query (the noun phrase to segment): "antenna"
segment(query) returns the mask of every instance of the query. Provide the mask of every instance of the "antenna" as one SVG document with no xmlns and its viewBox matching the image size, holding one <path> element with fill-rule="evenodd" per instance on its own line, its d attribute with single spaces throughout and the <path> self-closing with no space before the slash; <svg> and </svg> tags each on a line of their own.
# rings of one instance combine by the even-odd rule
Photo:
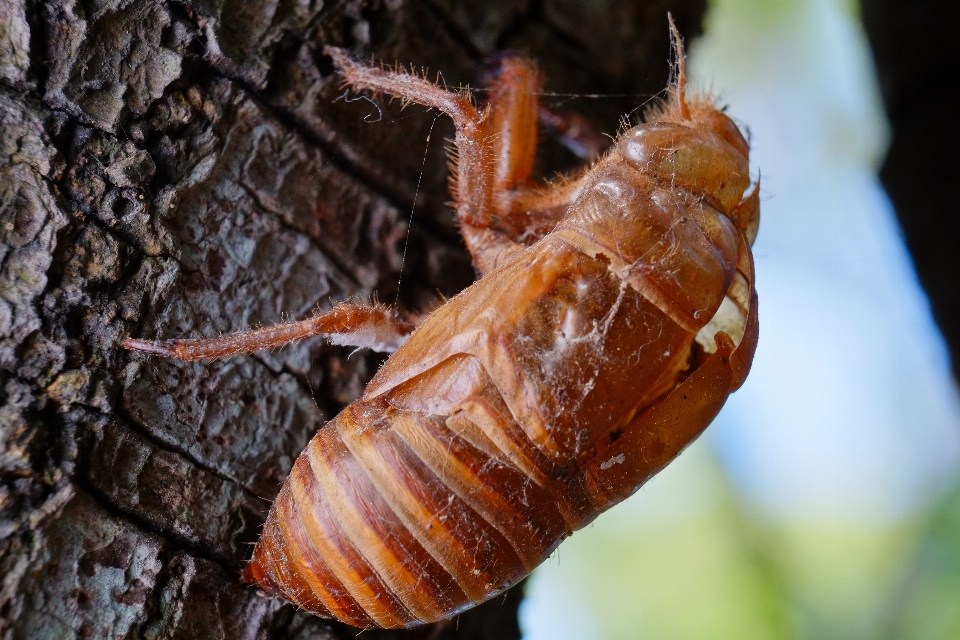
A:
<svg viewBox="0 0 960 640">
<path fill-rule="evenodd" d="M 677 61 L 676 64 L 676 76 L 674 84 L 675 95 L 677 104 L 680 110 L 680 114 L 683 119 L 691 119 L 690 111 L 685 99 L 686 87 L 685 58 L 685 53 L 682 39 L 676 27 L 672 14 L 668 11 L 668 18 L 671 37 Z"/>
</svg>

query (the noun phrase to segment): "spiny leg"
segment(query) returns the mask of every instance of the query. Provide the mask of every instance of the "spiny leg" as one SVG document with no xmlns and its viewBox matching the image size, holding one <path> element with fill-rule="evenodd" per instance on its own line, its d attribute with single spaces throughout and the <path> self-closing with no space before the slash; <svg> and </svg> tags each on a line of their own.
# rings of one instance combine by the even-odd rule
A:
<svg viewBox="0 0 960 640">
<path fill-rule="evenodd" d="M 506 98 L 499 100 L 500 109 L 492 108 L 479 113 L 468 96 L 448 91 L 428 81 L 410 74 L 366 66 L 352 59 L 345 50 L 329 46 L 324 48 L 324 54 L 331 56 L 349 86 L 394 96 L 406 101 L 438 109 L 452 118 L 456 129 L 455 142 L 457 155 L 453 175 L 453 191 L 462 235 L 479 274 L 484 275 L 521 247 L 494 226 L 495 205 L 494 198 L 495 184 L 514 181 L 516 176 L 523 176 L 525 166 L 533 162 L 527 158 L 535 151 L 535 131 L 532 145 L 529 140 L 529 125 L 516 128 L 525 141 L 516 152 L 499 147 L 495 121 L 502 129 L 509 126 L 518 111 L 526 113 L 531 107 L 509 107 L 503 100 L 513 100 L 518 92 L 513 90 L 516 79 L 502 84 Z M 509 159 L 502 169 L 498 169 L 498 154 L 505 152 Z M 530 74 L 522 73 L 516 77 L 527 76 L 523 81 L 529 83 Z M 501 114 L 491 118 L 491 111 Z M 535 101 L 533 119 L 535 125 Z"/>
<path fill-rule="evenodd" d="M 121 343 L 124 348 L 186 361 L 210 359 L 250 353 L 258 350 L 281 347 L 292 342 L 319 335 L 326 335 L 332 344 L 365 348 L 387 353 L 395 351 L 405 340 L 414 329 L 414 325 L 397 317 L 393 310 L 381 305 L 367 305 L 340 303 L 328 312 L 303 321 L 278 324 L 260 329 L 209 339 L 178 339 L 162 341 L 150 341 L 128 338 Z"/>
</svg>

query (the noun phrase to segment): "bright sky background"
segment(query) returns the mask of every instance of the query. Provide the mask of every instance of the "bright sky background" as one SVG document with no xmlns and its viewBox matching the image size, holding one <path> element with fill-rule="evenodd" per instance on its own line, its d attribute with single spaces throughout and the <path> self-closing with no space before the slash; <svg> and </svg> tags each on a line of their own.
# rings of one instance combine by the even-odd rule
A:
<svg viewBox="0 0 960 640">
<path fill-rule="evenodd" d="M 753 161 L 763 174 L 762 230 L 755 248 L 762 319 L 762 340 L 750 381 L 731 401 L 713 434 L 726 467 L 741 488 L 773 510 L 847 513 L 850 508 L 878 518 L 907 512 L 936 473 L 957 460 L 960 437 L 960 414 L 943 341 L 932 320 L 925 295 L 919 288 L 892 209 L 875 175 L 888 135 L 867 46 L 859 24 L 833 0 L 809 0 L 805 2 L 723 2 L 708 25 L 710 35 L 695 46 L 691 64 L 697 83 L 721 87 L 733 113 L 750 127 L 754 142 Z M 750 15 L 759 28 L 743 29 Z"/>
<path fill-rule="evenodd" d="M 875 174 L 885 151 L 888 134 L 867 44 L 854 9 L 840 0 L 720 0 L 713 2 L 705 37 L 691 44 L 690 68 L 695 88 L 713 88 L 734 118 L 750 127 L 753 169 L 762 171 L 761 227 L 755 249 L 761 327 L 760 344 L 751 375 L 702 440 L 638 494 L 565 543 L 532 580 L 521 615 L 526 640 L 633 638 L 675 639 L 809 637 L 791 617 L 771 613 L 766 593 L 778 590 L 801 602 L 810 620 L 833 621 L 856 637 L 869 637 L 882 611 L 885 594 L 909 552 L 914 519 L 955 478 L 960 454 L 960 408 L 945 349 L 918 284 L 894 214 Z"/>
</svg>

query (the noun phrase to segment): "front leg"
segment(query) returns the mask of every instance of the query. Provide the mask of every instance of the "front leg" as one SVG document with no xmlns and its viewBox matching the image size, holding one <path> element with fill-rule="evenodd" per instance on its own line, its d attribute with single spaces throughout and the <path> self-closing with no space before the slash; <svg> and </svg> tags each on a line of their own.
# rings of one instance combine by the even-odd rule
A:
<svg viewBox="0 0 960 640">
<path fill-rule="evenodd" d="M 405 101 L 438 109 L 452 118 L 455 126 L 456 159 L 453 167 L 452 186 L 461 232 L 479 276 L 485 275 L 522 246 L 494 226 L 497 193 L 524 180 L 532 164 L 532 157 L 535 150 L 535 135 L 531 138 L 530 127 L 536 125 L 536 99 L 525 87 L 536 86 L 535 72 L 521 68 L 519 73 L 504 74 L 496 88 L 501 96 L 488 110 L 477 111 L 468 94 L 453 93 L 415 75 L 367 66 L 351 58 L 345 50 L 329 46 L 324 49 L 342 74 L 348 86 L 397 97 Z M 516 99 L 524 92 L 528 99 Z"/>
</svg>

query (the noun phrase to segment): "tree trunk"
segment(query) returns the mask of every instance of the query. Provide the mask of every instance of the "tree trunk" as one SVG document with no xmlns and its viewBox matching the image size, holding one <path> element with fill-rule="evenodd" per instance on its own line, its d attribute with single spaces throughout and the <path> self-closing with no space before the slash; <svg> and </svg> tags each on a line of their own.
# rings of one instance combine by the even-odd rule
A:
<svg viewBox="0 0 960 640">
<path fill-rule="evenodd" d="M 947 341 L 952 358 L 954 375 L 960 377 L 960 212 L 960 98 L 960 43 L 955 36 L 955 26 L 960 18 L 960 4 L 938 0 L 921 0 L 905 3 L 895 0 L 862 0 L 862 11 L 866 31 L 872 47 L 885 106 L 892 128 L 891 144 L 880 172 L 880 178 L 894 205 L 921 282 L 929 297 L 934 316 Z"/>
<path fill-rule="evenodd" d="M 342 298 L 361 296 L 421 309 L 469 284 L 474 275 L 447 206 L 445 141 L 451 134 L 450 122 L 420 108 L 362 101 L 345 91 L 320 51 L 325 43 L 348 47 L 357 55 L 441 71 L 447 85 L 478 84 L 498 51 L 519 48 L 540 62 L 551 93 L 627 95 L 603 100 L 547 98 L 555 109 L 582 112 L 599 129 L 614 132 L 619 114 L 633 110 L 665 86 L 668 68 L 667 9 L 687 37 L 697 33 L 705 2 L 528 0 L 494 3 L 478 0 L 242 0 L 0 0 L 0 638 L 354 638 L 357 630 L 310 616 L 240 583 L 239 574 L 279 485 L 311 435 L 358 394 L 381 360 L 314 340 L 273 352 L 209 363 L 186 364 L 132 354 L 117 347 L 123 337 L 211 336 L 307 314 Z M 517 638 L 518 589 L 453 621 L 410 632 L 367 632 L 364 638 Z M 545 176 L 575 166 L 574 158 L 548 137 L 539 167 Z"/>
</svg>

